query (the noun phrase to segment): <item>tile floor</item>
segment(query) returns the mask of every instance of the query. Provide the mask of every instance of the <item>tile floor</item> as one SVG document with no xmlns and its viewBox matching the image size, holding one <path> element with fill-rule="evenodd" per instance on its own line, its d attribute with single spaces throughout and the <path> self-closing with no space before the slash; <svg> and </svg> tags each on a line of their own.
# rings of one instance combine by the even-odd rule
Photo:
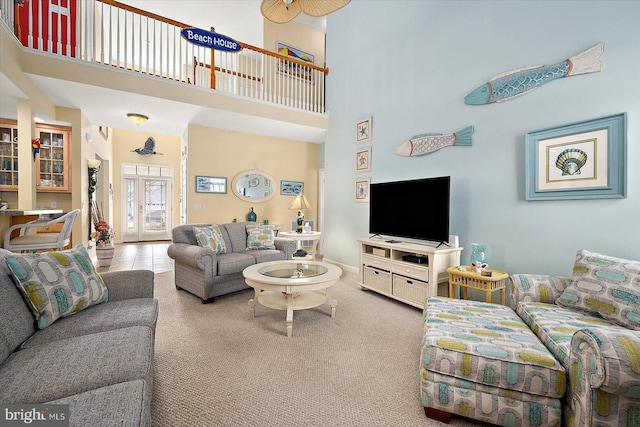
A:
<svg viewBox="0 0 640 427">
<path fill-rule="evenodd" d="M 147 269 L 159 273 L 173 270 L 173 260 L 167 256 L 167 251 L 170 241 L 164 241 L 162 242 L 146 242 L 119 244 L 115 244 L 115 252 L 110 266 L 106 267 L 97 267 L 97 272 L 118 271 L 125 271 L 139 269 Z"/>
</svg>

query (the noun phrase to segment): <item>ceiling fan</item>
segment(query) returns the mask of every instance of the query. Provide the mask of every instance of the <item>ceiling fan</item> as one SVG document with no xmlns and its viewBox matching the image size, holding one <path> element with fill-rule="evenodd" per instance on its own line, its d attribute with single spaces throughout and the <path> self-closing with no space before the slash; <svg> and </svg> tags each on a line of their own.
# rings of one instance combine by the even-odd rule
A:
<svg viewBox="0 0 640 427">
<path fill-rule="evenodd" d="M 262 0 L 261 7 L 261 12 L 265 18 L 275 23 L 285 23 L 290 21 L 297 16 L 301 12 L 314 17 L 324 16 L 337 10 L 347 5 L 351 0 Z"/>
</svg>

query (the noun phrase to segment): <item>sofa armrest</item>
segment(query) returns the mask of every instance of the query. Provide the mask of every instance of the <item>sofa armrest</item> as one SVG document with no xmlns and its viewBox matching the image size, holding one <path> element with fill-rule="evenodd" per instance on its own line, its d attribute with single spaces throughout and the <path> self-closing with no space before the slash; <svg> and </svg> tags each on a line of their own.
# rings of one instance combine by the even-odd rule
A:
<svg viewBox="0 0 640 427">
<path fill-rule="evenodd" d="M 571 378 L 572 388 L 599 389 L 611 394 L 624 394 L 632 389 L 637 389 L 640 379 L 640 332 L 620 327 L 613 327 L 589 328 L 578 331 L 572 337 L 569 359 L 569 366 L 572 371 L 581 374 L 577 379 Z"/>
<path fill-rule="evenodd" d="M 539 302 L 553 304 L 558 297 L 560 297 L 569 283 L 569 279 L 564 277 L 534 274 L 515 274 L 510 276 L 508 288 L 510 296 L 509 305 L 515 311 L 518 302 L 522 301 L 531 302 Z"/>
<path fill-rule="evenodd" d="M 112 301 L 139 298 L 153 298 L 154 294 L 154 275 L 153 271 L 147 270 L 132 270 L 130 271 L 122 271 L 102 273 L 100 274 L 109 292 L 108 299 Z"/>
<path fill-rule="evenodd" d="M 287 260 L 293 259 L 292 258 L 297 246 L 295 240 L 287 238 L 279 237 L 275 237 L 274 242 L 275 248 L 284 252 Z"/>
<path fill-rule="evenodd" d="M 215 277 L 217 274 L 217 257 L 215 252 L 210 249 L 195 245 L 183 243 L 171 243 L 168 248 L 168 256 L 173 259 L 176 263 L 180 263 L 195 268 L 197 268 L 204 271 L 206 277 Z"/>
</svg>

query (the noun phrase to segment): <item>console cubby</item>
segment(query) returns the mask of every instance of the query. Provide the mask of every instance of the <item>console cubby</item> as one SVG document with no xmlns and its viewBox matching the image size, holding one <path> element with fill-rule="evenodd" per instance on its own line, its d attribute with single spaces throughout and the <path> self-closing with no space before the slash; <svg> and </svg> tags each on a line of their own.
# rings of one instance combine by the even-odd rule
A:
<svg viewBox="0 0 640 427">
<path fill-rule="evenodd" d="M 459 265 L 462 248 L 443 247 L 437 248 L 424 244 L 405 242 L 389 242 L 382 239 L 359 239 L 360 250 L 359 285 L 363 287 L 419 308 L 423 308 L 427 297 L 440 295 L 448 297 L 448 277 L 447 268 Z M 412 262 L 405 260 L 408 255 L 426 260 L 424 263 Z"/>
</svg>

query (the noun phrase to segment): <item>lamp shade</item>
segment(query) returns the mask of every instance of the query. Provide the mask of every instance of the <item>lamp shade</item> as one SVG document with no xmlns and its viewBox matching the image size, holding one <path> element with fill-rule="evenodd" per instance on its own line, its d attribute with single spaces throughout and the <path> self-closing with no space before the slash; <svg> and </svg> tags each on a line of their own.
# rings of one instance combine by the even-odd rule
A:
<svg viewBox="0 0 640 427">
<path fill-rule="evenodd" d="M 101 162 L 100 160 L 96 159 L 87 159 L 87 167 L 90 169 L 96 169 L 100 166 Z"/>
<path fill-rule="evenodd" d="M 288 208 L 291 210 L 307 210 L 312 208 L 304 195 L 297 195 L 290 207 Z"/>
</svg>

